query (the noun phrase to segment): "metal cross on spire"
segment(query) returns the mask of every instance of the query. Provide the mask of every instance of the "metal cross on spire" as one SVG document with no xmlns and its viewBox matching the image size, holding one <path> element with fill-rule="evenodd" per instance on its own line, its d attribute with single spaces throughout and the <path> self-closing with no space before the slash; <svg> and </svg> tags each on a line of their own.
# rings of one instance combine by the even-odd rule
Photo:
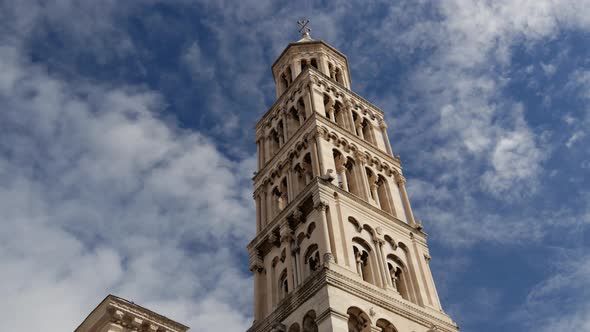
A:
<svg viewBox="0 0 590 332">
<path fill-rule="evenodd" d="M 300 26 L 299 31 L 302 35 L 304 37 L 310 37 L 309 34 L 309 33 L 311 30 L 312 29 L 308 27 L 308 25 L 310 21 L 306 19 L 301 19 L 303 20 L 298 20 L 297 23 Z"/>
</svg>

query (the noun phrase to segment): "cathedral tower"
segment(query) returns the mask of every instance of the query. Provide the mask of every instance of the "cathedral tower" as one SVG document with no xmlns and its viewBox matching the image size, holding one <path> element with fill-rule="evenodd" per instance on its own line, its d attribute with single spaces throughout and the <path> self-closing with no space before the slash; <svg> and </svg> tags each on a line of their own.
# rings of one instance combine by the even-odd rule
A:
<svg viewBox="0 0 590 332">
<path fill-rule="evenodd" d="M 258 169 L 253 179 L 256 205 L 256 237 L 249 243 L 250 268 L 254 275 L 254 322 L 249 332 L 283 331 L 288 332 L 374 331 L 399 332 L 459 331 L 457 325 L 443 312 L 429 266 L 430 257 L 425 234 L 413 215 L 399 158 L 393 155 L 383 116 L 383 111 L 350 90 L 351 82 L 347 58 L 337 50 L 323 41 L 312 40 L 306 30 L 299 41 L 289 44 L 272 66 L 277 92 L 277 100 L 256 125 Z"/>
</svg>

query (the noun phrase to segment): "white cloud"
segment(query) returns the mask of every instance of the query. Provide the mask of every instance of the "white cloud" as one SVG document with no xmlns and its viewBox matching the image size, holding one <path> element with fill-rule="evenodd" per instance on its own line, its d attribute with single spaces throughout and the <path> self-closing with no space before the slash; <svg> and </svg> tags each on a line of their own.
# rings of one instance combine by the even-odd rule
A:
<svg viewBox="0 0 590 332">
<path fill-rule="evenodd" d="M 549 64 L 541 63 L 541 67 L 545 75 L 549 77 L 554 75 L 557 70 L 557 67 L 554 65 L 550 63 Z"/>
<path fill-rule="evenodd" d="M 515 316 L 520 319 L 527 319 L 534 328 L 539 328 L 540 331 L 590 331 L 590 291 L 590 258 L 587 253 L 576 251 L 564 251 L 556 260 L 548 262 L 547 269 L 552 272 L 547 279 L 542 281 L 532 288 L 528 295 L 522 311 Z"/>
<path fill-rule="evenodd" d="M 208 328 L 211 311 L 224 316 L 232 330 L 245 330 L 251 298 L 244 290 L 251 287 L 249 276 L 244 274 L 235 257 L 243 248 L 233 246 L 236 238 L 244 244 L 252 235 L 254 223 L 245 216 L 253 215 L 251 198 L 248 194 L 251 160 L 232 161 L 223 156 L 207 138 L 196 132 L 182 131 L 159 119 L 159 112 L 165 108 L 162 98 L 154 92 L 127 86 L 111 87 L 79 82 L 67 82 L 46 73 L 44 68 L 23 61 L 18 48 L 0 47 L 0 68 L 10 68 L 10 75 L 3 75 L 0 87 L 3 111 L 0 115 L 0 217 L 3 221 L 3 231 L 0 236 L 0 263 L 3 273 L 0 308 L 7 318 L 0 321 L 0 330 L 14 330 L 27 321 L 27 328 L 60 331 L 74 328 L 107 292 L 112 292 L 140 303 L 189 325 L 195 330 Z M 164 311 L 183 303 L 192 310 Z"/>
</svg>

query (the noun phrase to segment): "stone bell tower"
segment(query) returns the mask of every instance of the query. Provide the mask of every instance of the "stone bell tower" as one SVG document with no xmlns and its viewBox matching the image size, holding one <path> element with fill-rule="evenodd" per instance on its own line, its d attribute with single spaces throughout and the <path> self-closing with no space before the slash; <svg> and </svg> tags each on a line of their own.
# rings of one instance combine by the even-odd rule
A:
<svg viewBox="0 0 590 332">
<path fill-rule="evenodd" d="M 256 237 L 249 243 L 250 269 L 254 275 L 254 322 L 249 332 L 271 331 L 304 332 L 354 331 L 359 332 L 381 331 L 392 332 L 458 331 L 458 327 L 442 309 L 429 265 L 430 258 L 425 234 L 413 215 L 399 158 L 393 155 L 383 116 L 383 111 L 350 90 L 351 81 L 347 57 L 323 41 L 313 40 L 304 24 L 302 39 L 289 44 L 272 66 L 277 92 L 277 100 L 256 125 L 258 169 L 253 179 L 256 205 Z"/>
</svg>

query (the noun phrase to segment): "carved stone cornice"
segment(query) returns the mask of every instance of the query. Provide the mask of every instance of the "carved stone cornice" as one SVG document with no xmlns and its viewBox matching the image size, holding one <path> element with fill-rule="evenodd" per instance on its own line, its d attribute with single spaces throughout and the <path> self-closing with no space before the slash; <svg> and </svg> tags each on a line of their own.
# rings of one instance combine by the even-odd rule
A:
<svg viewBox="0 0 590 332">
<path fill-rule="evenodd" d="M 387 219 L 393 221 L 397 225 L 402 227 L 413 237 L 413 232 L 417 232 L 424 242 L 427 236 L 427 235 L 424 231 L 415 229 L 413 226 L 401 220 L 387 212 L 373 205 L 361 198 L 347 191 L 346 191 L 330 182 L 326 181 L 321 181 L 321 185 L 328 187 L 330 192 L 337 192 L 341 197 L 345 197 L 372 211 L 373 212 L 381 215 Z"/>
<path fill-rule="evenodd" d="M 394 173 L 394 176 L 397 184 L 401 186 L 404 186 L 406 182 L 406 178 L 402 175 L 398 173 Z"/>
<path fill-rule="evenodd" d="M 393 156 L 369 143 L 357 136 L 351 133 L 345 129 L 333 123 L 329 120 L 318 115 L 318 120 L 323 126 L 319 127 L 317 130 L 322 133 L 322 137 L 326 140 L 333 140 L 335 145 L 345 142 L 349 147 L 349 149 L 353 149 L 357 151 L 362 151 L 366 154 L 368 153 L 371 157 L 367 162 L 377 162 L 385 168 L 389 169 L 392 173 L 401 170 L 401 163 L 399 158 Z"/>
<path fill-rule="evenodd" d="M 401 298 L 392 296 L 382 289 L 356 278 L 352 278 L 338 271 L 343 268 L 332 269 L 332 264 L 328 263 L 309 277 L 301 286 L 288 294 L 285 298 L 280 301 L 272 313 L 263 319 L 255 321 L 253 325 L 247 332 L 272 332 L 275 323 L 281 322 L 291 314 L 302 304 L 317 293 L 322 287 L 332 286 L 356 296 L 386 310 L 415 321 L 426 327 L 436 324 L 442 332 L 457 332 L 457 326 L 447 315 L 441 312 L 435 315 L 426 309 Z M 325 308 L 318 316 L 317 320 L 321 321 L 334 312 L 333 308 Z M 339 314 L 342 318 L 347 319 L 344 314 Z"/>
<path fill-rule="evenodd" d="M 264 268 L 264 266 L 262 258 L 260 255 L 258 250 L 250 250 L 249 261 L 249 268 L 251 272 L 261 272 Z"/>
<path fill-rule="evenodd" d="M 96 326 L 96 324 L 113 323 L 134 331 L 141 332 L 184 332 L 190 329 L 186 326 L 138 305 L 113 295 L 108 295 L 90 314 L 74 332 L 82 332 L 98 330 L 102 330 L 105 326 Z"/>
<path fill-rule="evenodd" d="M 315 202 L 314 209 L 315 209 L 319 211 L 324 211 L 328 208 L 329 204 L 327 202 L 319 200 L 316 204 Z"/>
<path fill-rule="evenodd" d="M 382 118 L 384 113 L 382 110 L 361 96 L 352 91 L 341 84 L 333 80 L 324 74 L 317 70 L 311 71 L 312 75 L 317 75 L 317 81 L 316 86 L 325 86 L 327 90 L 331 90 L 336 94 L 340 95 L 344 97 L 344 99 L 349 100 L 354 106 L 352 107 L 362 109 L 362 113 L 369 116 L 372 119 Z"/>
<path fill-rule="evenodd" d="M 311 114 L 305 121 L 288 139 L 274 155 L 270 159 L 265 162 L 263 166 L 252 179 L 256 183 L 261 183 L 261 179 L 265 177 L 269 177 L 270 174 L 282 168 L 284 163 L 291 158 L 291 155 L 296 152 L 307 147 L 306 141 L 314 138 L 316 130 L 311 130 L 315 123 L 315 114 Z"/>
</svg>

